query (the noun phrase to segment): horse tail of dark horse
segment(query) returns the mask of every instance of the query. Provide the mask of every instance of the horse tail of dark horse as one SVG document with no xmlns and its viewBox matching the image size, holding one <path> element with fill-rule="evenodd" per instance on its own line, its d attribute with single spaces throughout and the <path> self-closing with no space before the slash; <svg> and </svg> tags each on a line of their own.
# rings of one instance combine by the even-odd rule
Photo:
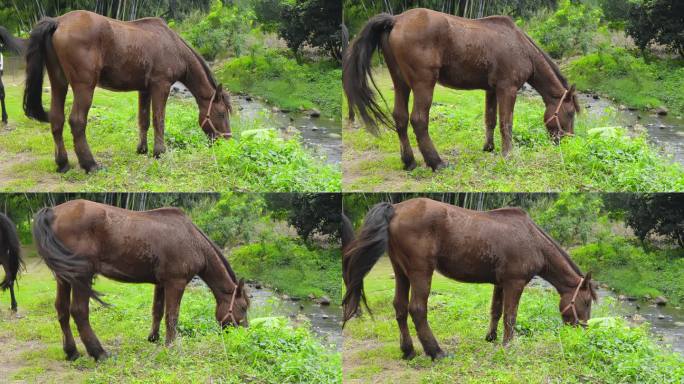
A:
<svg viewBox="0 0 684 384">
<path fill-rule="evenodd" d="M 57 20 L 50 18 L 44 18 L 34 27 L 31 33 L 26 53 L 26 79 L 23 104 L 24 111 L 27 117 L 43 122 L 49 122 L 48 114 L 45 110 L 42 104 L 43 84 L 44 73 L 46 62 L 47 50 L 51 48 L 51 38 L 58 26 Z"/>
<path fill-rule="evenodd" d="M 14 223 L 9 218 L 2 214 L 0 214 L 0 228 L 1 238 L 5 240 L 3 249 L 0 249 L 0 253 L 6 254 L 8 257 L 8 269 L 4 278 L 0 283 L 0 289 L 5 290 L 12 287 L 17 278 L 23 262 L 21 257 L 20 244 L 16 229 Z"/>
<path fill-rule="evenodd" d="M 35 215 L 32 229 L 34 242 L 40 255 L 45 263 L 57 278 L 74 286 L 85 290 L 89 296 L 103 305 L 108 305 L 101 300 L 99 293 L 93 290 L 87 279 L 92 277 L 91 266 L 86 258 L 74 253 L 65 246 L 57 237 L 52 228 L 52 224 L 55 218 L 53 208 L 44 208 Z"/>
<path fill-rule="evenodd" d="M 389 234 L 388 230 L 389 224 L 394 214 L 394 208 L 392 204 L 384 202 L 375 205 L 369 211 L 364 219 L 364 223 L 357 238 L 350 244 L 343 257 L 343 277 L 347 289 L 343 299 L 344 315 L 344 322 L 348 321 L 358 313 L 361 302 L 365 306 L 369 313 L 372 313 L 368 307 L 364 291 L 363 280 L 382 255 L 387 251 Z"/>
<path fill-rule="evenodd" d="M 369 84 L 369 78 L 375 89 L 380 93 L 372 75 L 372 56 L 375 51 L 382 48 L 383 37 L 392 30 L 395 22 L 395 17 L 384 12 L 370 19 L 345 53 L 343 60 L 343 86 L 349 105 L 350 113 L 354 110 L 358 110 L 368 130 L 374 134 L 378 133 L 378 122 L 389 127 L 393 126 L 390 119 L 378 103 L 374 93 Z"/>
<path fill-rule="evenodd" d="M 0 43 L 2 43 L 4 50 L 7 50 L 17 54 L 23 54 L 25 47 L 24 43 L 22 39 L 16 38 L 4 27 L 0 26 Z"/>
</svg>

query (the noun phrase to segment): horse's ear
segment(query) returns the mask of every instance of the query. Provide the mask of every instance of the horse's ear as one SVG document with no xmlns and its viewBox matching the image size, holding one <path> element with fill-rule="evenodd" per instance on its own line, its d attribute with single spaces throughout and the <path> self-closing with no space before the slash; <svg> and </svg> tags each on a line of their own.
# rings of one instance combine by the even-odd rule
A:
<svg viewBox="0 0 684 384">
<path fill-rule="evenodd" d="M 238 290 L 242 291 L 244 288 L 244 278 L 241 278 L 238 283 Z"/>
<path fill-rule="evenodd" d="M 576 91 L 576 85 L 574 84 L 572 84 L 569 90 L 569 93 L 572 95 L 574 95 Z"/>
<path fill-rule="evenodd" d="M 579 103 L 577 99 L 576 90 L 576 85 L 572 84 L 569 90 L 571 97 L 576 113 L 580 114 L 581 113 L 581 109 Z"/>
<path fill-rule="evenodd" d="M 223 93 L 223 86 L 224 85 L 220 84 L 217 86 L 216 93 L 218 95 L 219 95 Z"/>
<path fill-rule="evenodd" d="M 584 288 L 589 287 L 590 287 L 591 280 L 592 276 L 592 272 L 588 272 L 585 276 L 584 278 L 583 285 Z"/>
</svg>

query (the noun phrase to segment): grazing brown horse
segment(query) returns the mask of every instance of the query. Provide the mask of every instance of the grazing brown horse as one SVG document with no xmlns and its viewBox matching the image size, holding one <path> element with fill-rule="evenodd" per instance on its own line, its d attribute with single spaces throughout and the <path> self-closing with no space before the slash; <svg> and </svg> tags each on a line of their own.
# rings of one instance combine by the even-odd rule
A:
<svg viewBox="0 0 684 384">
<path fill-rule="evenodd" d="M 6 28 L 0 26 L 0 105 L 2 112 L 1 120 L 4 124 L 8 124 L 8 116 L 6 111 L 5 98 L 5 92 L 4 85 L 2 82 L 2 77 L 4 74 L 4 69 L 2 63 L 1 51 L 9 51 L 18 54 L 23 54 L 26 48 L 27 40 L 19 38 L 15 38 Z"/>
<path fill-rule="evenodd" d="M 97 360 L 107 356 L 89 323 L 89 301 L 91 297 L 101 302 L 98 293 L 92 289 L 92 279 L 99 274 L 120 282 L 155 284 L 152 327 L 148 340 L 152 342 L 159 340 L 159 326 L 162 316 L 166 315 L 166 345 L 170 344 L 176 337 L 176 327 L 182 295 L 186 286 L 196 274 L 210 287 L 217 303 L 215 315 L 220 325 L 247 325 L 248 296 L 242 279 L 238 281 L 234 272 L 218 247 L 178 208 L 165 208 L 143 212 L 132 211 L 84 200 L 74 200 L 52 208 L 45 208 L 36 215 L 33 227 L 33 233 L 39 254 L 57 278 L 57 295 L 55 305 L 63 334 L 63 348 L 69 360 L 79 357 L 69 323 L 69 316 L 73 317 L 88 353 Z"/>
<path fill-rule="evenodd" d="M 427 319 L 427 306 L 432 276 L 435 270 L 447 277 L 464 282 L 494 284 L 489 331 L 486 336 L 487 342 L 497 339 L 497 327 L 503 311 L 504 317 L 504 345 L 508 344 L 513 337 L 519 300 L 525 286 L 536 274 L 550 282 L 560 294 L 560 310 L 564 322 L 570 324 L 584 324 L 589 319 L 592 300 L 597 300 L 590 274 L 583 275 L 564 250 L 531 220 L 522 209 L 506 208 L 483 212 L 473 211 L 428 199 L 418 198 L 393 205 L 386 203 L 377 204 L 368 213 L 357 239 L 349 245 L 344 258 L 344 279 L 347 290 L 343 300 L 345 322 L 358 312 L 361 301 L 365 302 L 363 279 L 387 250 L 394 270 L 396 283 L 394 305 L 401 336 L 399 342 L 405 359 L 413 358 L 415 353 L 407 323 L 408 313 L 412 317 L 419 338 L 426 353 L 434 359 L 445 356 L 430 328 Z"/>
<path fill-rule="evenodd" d="M 378 48 L 383 54 L 394 85 L 395 98 L 393 118 L 401 144 L 401 158 L 407 171 L 415 168 L 416 164 L 407 133 L 409 118 L 408 102 L 410 93 L 414 95 L 410 121 L 416 135 L 420 150 L 428 166 L 435 170 L 445 166 L 434 146 L 428 132 L 429 115 L 435 84 L 458 89 L 486 89 L 485 125 L 486 131 L 485 151 L 494 151 L 493 133 L 496 125 L 498 109 L 504 156 L 512 149 L 513 110 L 518 90 L 526 81 L 539 92 L 546 106 L 545 125 L 556 142 L 561 136 L 573 134 L 574 114 L 579 111 L 574 86 L 569 86 L 556 64 L 508 17 L 495 16 L 472 20 L 449 15 L 426 9 L 413 9 L 396 16 L 380 14 L 370 19 L 348 50 L 343 63 L 343 84 L 351 109 L 357 109 L 370 132 L 377 133 L 376 121 L 388 126 L 392 124 L 380 105 L 368 83 L 368 77 L 372 78 L 372 54 Z"/>
<path fill-rule="evenodd" d="M 31 33 L 27 54 L 27 76 L 24 97 L 24 110 L 27 116 L 45 122 L 50 122 L 56 148 L 55 157 L 59 173 L 69 170 L 67 154 L 63 141 L 64 107 L 68 86 L 72 88 L 74 99 L 69 119 L 76 153 L 81 167 L 89 172 L 98 168 L 87 143 L 85 134 L 87 119 L 96 86 L 116 91 L 139 91 L 139 138 L 138 153 L 145 154 L 148 150 L 147 139 L 150 117 L 150 103 L 153 111 L 154 139 L 154 156 L 158 157 L 165 151 L 164 138 L 165 107 L 172 83 L 179 81 L 186 85 L 195 98 L 199 107 L 199 125 L 211 139 L 232 137 L 228 117 L 231 110 L 230 97 L 215 80 L 206 62 L 161 19 L 147 18 L 129 22 L 123 22 L 85 11 L 74 11 L 57 18 L 45 18 L 36 25 Z M 50 78 L 52 97 L 50 114 L 46 113 L 42 105 L 43 79 L 44 67 Z"/>
<path fill-rule="evenodd" d="M 22 263 L 19 238 L 14 223 L 8 217 L 0 212 L 0 262 L 5 272 L 5 277 L 0 283 L 0 289 L 5 290 L 9 289 L 11 298 L 11 310 L 17 312 L 17 304 L 14 291 L 14 284 L 18 276 Z"/>
</svg>

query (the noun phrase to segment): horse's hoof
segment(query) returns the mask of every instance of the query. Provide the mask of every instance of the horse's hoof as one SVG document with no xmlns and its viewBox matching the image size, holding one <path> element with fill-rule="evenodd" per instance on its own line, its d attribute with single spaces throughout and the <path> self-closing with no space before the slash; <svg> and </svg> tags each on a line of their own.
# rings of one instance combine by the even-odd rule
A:
<svg viewBox="0 0 684 384">
<path fill-rule="evenodd" d="M 404 352 L 402 358 L 403 359 L 408 361 L 413 359 L 416 357 L 416 353 L 415 350 L 412 350 L 408 352 Z"/>
<path fill-rule="evenodd" d="M 433 172 L 437 172 L 443 169 L 448 168 L 450 164 L 447 162 L 441 162 L 434 166 L 432 167 L 433 171 Z"/>
<path fill-rule="evenodd" d="M 85 165 L 81 165 L 81 166 L 85 171 L 88 174 L 93 173 L 97 171 L 102 168 L 96 163 L 94 161 L 93 163 Z"/>
<path fill-rule="evenodd" d="M 495 148 L 493 143 L 485 143 L 483 147 L 483 151 L 488 152 L 492 152 Z"/>
<path fill-rule="evenodd" d="M 452 357 L 452 354 L 448 353 L 445 353 L 445 352 L 441 350 L 437 352 L 432 358 L 433 361 L 440 360 L 447 358 Z"/>
<path fill-rule="evenodd" d="M 148 152 L 148 148 L 147 146 L 143 146 L 139 145 L 136 150 L 138 154 L 143 155 L 147 154 Z"/>
<path fill-rule="evenodd" d="M 57 170 L 58 173 L 65 173 L 70 170 L 71 167 L 70 166 L 67 161 L 67 163 L 66 163 L 62 165 L 58 165 Z"/>
<path fill-rule="evenodd" d="M 497 333 L 495 332 L 490 332 L 492 333 L 488 333 L 485 338 L 486 341 L 491 342 L 495 341 L 497 338 Z"/>
<path fill-rule="evenodd" d="M 105 360 L 109 358 L 111 356 L 107 352 L 103 350 L 102 352 L 92 357 L 94 358 L 96 362 L 100 362 Z"/>
<path fill-rule="evenodd" d="M 75 350 L 68 352 L 66 352 L 66 357 L 67 361 L 73 361 L 77 360 L 80 356 L 80 354 L 77 350 L 73 349 Z"/>
<path fill-rule="evenodd" d="M 148 337 L 148 341 L 154 343 L 158 341 L 159 339 L 159 335 L 158 333 L 156 334 L 150 334 Z"/>
<path fill-rule="evenodd" d="M 404 163 L 404 168 L 402 168 L 406 171 L 410 171 L 414 170 L 417 166 L 417 164 L 415 160 L 414 160 L 409 163 Z"/>
</svg>

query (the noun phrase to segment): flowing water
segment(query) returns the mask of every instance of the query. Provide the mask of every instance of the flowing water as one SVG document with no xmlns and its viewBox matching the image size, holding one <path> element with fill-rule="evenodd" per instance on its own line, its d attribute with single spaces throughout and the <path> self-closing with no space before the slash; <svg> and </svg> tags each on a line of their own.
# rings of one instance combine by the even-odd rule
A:
<svg viewBox="0 0 684 384">
<path fill-rule="evenodd" d="M 640 301 L 619 300 L 617 295 L 613 292 L 604 288 L 598 288 L 599 301 L 608 298 L 612 298 L 612 312 L 626 319 L 631 323 L 636 324 L 647 322 L 650 330 L 658 342 L 671 346 L 673 351 L 677 352 L 684 355 L 684 309 L 670 305 L 660 306 L 646 302 Z M 549 283 L 539 277 L 535 277 L 528 285 L 542 287 L 551 290 L 555 290 Z"/>
</svg>

